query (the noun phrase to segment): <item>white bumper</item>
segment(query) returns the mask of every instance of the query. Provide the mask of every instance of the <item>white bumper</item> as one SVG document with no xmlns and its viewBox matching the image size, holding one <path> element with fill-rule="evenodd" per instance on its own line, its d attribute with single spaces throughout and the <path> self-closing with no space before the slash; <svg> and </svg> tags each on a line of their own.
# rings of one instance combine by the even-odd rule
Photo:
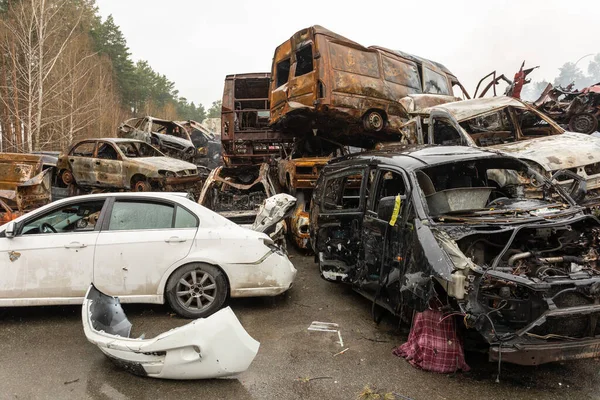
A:
<svg viewBox="0 0 600 400">
<path fill-rule="evenodd" d="M 209 317 L 196 320 L 181 327 L 170 330 L 152 339 L 133 339 L 128 337 L 131 326 L 124 313 L 117 298 L 103 294 L 92 286 L 88 289 L 82 308 L 82 316 L 84 331 L 88 340 L 99 347 L 102 352 L 117 364 L 134 374 L 165 379 L 199 379 L 223 377 L 237 374 L 246 370 L 255 358 L 260 344 L 247 333 L 229 307 L 222 309 Z M 101 326 L 115 334 L 108 333 L 103 330 L 98 330 Z"/>
</svg>

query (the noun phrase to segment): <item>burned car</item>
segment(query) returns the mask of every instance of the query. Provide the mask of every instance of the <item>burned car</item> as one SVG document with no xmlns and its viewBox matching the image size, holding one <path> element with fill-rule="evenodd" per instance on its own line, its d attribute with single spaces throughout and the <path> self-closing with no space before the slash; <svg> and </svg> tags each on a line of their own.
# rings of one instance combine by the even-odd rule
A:
<svg viewBox="0 0 600 400">
<path fill-rule="evenodd" d="M 82 140 L 73 144 L 67 153 L 60 156 L 57 165 L 59 181 L 65 186 L 74 185 L 86 188 L 100 188 L 128 190 L 141 192 L 152 191 L 172 191 L 193 189 L 202 178 L 199 174 L 196 165 L 180 160 L 168 157 L 152 146 L 142 141 L 128 139 L 102 138 Z"/>
<path fill-rule="evenodd" d="M 295 142 L 293 148 L 286 157 L 277 161 L 279 185 L 289 193 L 297 198 L 296 207 L 289 220 L 291 238 L 298 247 L 302 249 L 310 248 L 309 243 L 309 205 L 313 190 L 321 170 L 332 157 L 338 157 L 348 153 L 346 148 L 340 144 L 318 136 L 306 135 Z"/>
<path fill-rule="evenodd" d="M 157 147 L 165 154 L 169 156 L 191 162 L 195 161 L 196 153 L 196 148 L 184 126 L 177 122 L 148 116 L 141 118 L 131 118 L 120 125 L 118 129 L 118 137 L 124 138 L 140 140 Z"/>
<path fill-rule="evenodd" d="M 600 356 L 600 269 L 597 264 L 600 241 L 600 220 L 584 213 L 562 189 L 518 159 L 489 151 L 461 146 L 429 146 L 351 155 L 331 162 L 323 169 L 313 196 L 311 208 L 311 243 L 315 251 L 322 277 L 327 280 L 345 282 L 375 303 L 400 316 L 412 315 L 409 310 L 423 311 L 430 307 L 457 315 L 469 330 L 476 330 L 489 346 L 489 359 L 527 365 Z M 531 191 L 543 193 L 541 197 L 528 197 Z"/>
<path fill-rule="evenodd" d="M 242 167 L 218 167 L 210 173 L 203 186 L 198 203 L 218 213 L 228 219 L 238 224 L 252 224 L 256 218 L 259 208 L 267 198 L 273 196 L 276 192 L 270 177 L 268 163 L 259 165 Z"/>
<path fill-rule="evenodd" d="M 22 213 L 44 205 L 52 201 L 52 194 L 51 187 L 54 178 L 57 159 L 51 155 L 39 154 L 0 153 L 0 221 L 6 222 L 12 220 Z"/>
<path fill-rule="evenodd" d="M 582 193 L 577 200 L 588 205 L 597 205 L 600 201 L 600 138 L 579 133 L 566 132 L 553 120 L 529 105 L 515 98 L 502 96 L 498 97 L 474 99 L 440 105 L 423 110 L 414 114 L 424 118 L 417 129 L 418 144 L 463 145 L 498 150 L 524 160 L 539 172 L 549 177 L 553 176 L 566 186 L 585 184 L 587 194 Z M 394 145 L 380 145 L 381 149 Z"/>
<path fill-rule="evenodd" d="M 398 137 L 400 125 L 408 119 L 407 110 L 398 101 L 406 96 L 414 94 L 425 94 L 432 98 L 438 97 L 446 102 L 458 100 L 454 96 L 455 90 L 468 96 L 455 76 L 441 64 L 399 51 L 373 46 L 367 48 L 353 41 L 319 26 L 313 26 L 297 32 L 289 39 L 276 48 L 272 62 L 270 97 L 270 125 L 276 129 L 306 133 L 315 129 L 335 140 L 344 137 L 344 144 L 367 148 L 372 146 L 374 140 L 390 140 Z"/>
<path fill-rule="evenodd" d="M 558 87 L 554 87 L 549 83 L 538 99 L 534 102 L 534 106 L 546 114 L 550 116 L 559 123 L 567 127 L 570 131 L 588 134 L 595 132 L 598 128 L 598 121 L 600 117 L 600 83 L 588 87 L 580 90 L 573 90 L 572 85 L 567 86 L 566 88 Z"/>
<path fill-rule="evenodd" d="M 177 123 L 183 127 L 189 135 L 189 139 L 192 142 L 196 149 L 196 154 L 193 162 L 198 165 L 213 169 L 222 164 L 222 159 L 221 155 L 222 149 L 220 136 L 215 134 L 198 122 L 193 120 L 189 120 L 187 121 L 177 121 Z"/>
</svg>

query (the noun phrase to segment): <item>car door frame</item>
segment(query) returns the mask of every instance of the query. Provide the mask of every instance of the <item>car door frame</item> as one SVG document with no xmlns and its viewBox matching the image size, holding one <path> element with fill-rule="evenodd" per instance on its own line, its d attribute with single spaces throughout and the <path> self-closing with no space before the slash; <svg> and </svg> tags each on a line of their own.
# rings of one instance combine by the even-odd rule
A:
<svg viewBox="0 0 600 400">
<path fill-rule="evenodd" d="M 78 184 L 93 185 L 95 180 L 93 172 L 94 170 L 93 164 L 96 157 L 98 146 L 98 139 L 92 139 L 90 140 L 85 140 L 78 143 L 71 149 L 67 157 L 68 163 L 71 169 L 71 172 L 75 180 Z M 84 143 L 94 143 L 94 148 L 91 157 L 77 156 L 72 153 Z M 89 167 L 89 171 L 86 170 L 82 171 L 82 167 Z M 90 164 L 84 164 L 87 160 Z"/>
<path fill-rule="evenodd" d="M 109 141 L 98 139 L 96 142 L 95 159 L 94 163 L 96 166 L 96 186 L 107 187 L 128 188 L 128 183 L 126 178 L 124 158 L 123 154 L 115 143 Z M 105 144 L 111 146 L 117 155 L 117 160 L 105 159 L 98 158 L 98 152 L 101 144 Z M 111 166 L 116 166 L 117 173 L 109 170 Z M 103 163 L 105 167 L 105 171 L 102 171 Z M 105 182 L 101 182 L 101 178 L 105 179 Z M 106 179 L 102 177 L 106 175 Z"/>
<path fill-rule="evenodd" d="M 434 125 L 436 120 L 442 120 L 448 122 L 451 127 L 455 129 L 460 137 L 466 144 L 466 146 L 473 147 L 478 147 L 474 140 L 464 131 L 456 119 L 449 113 L 443 110 L 437 109 L 433 109 L 430 114 L 428 118 L 428 134 L 429 144 L 436 144 L 434 140 Z"/>
<path fill-rule="evenodd" d="M 13 238 L 2 237 L 2 240 L 12 241 L 20 237 L 24 237 L 23 230 L 27 223 L 56 211 L 72 205 L 97 201 L 102 201 L 103 203 L 99 216 L 93 231 L 78 232 L 84 234 L 95 233 L 96 235 L 91 244 L 86 244 L 84 240 L 71 242 L 72 247 L 68 247 L 64 244 L 65 249 L 60 249 L 78 254 L 82 248 L 89 247 L 84 251 L 91 251 L 90 268 L 90 277 L 93 276 L 93 268 L 92 264 L 95 250 L 95 241 L 100 231 L 101 225 L 106 215 L 107 207 L 107 200 L 108 196 L 98 196 L 96 197 L 83 199 L 78 197 L 73 197 L 68 201 L 62 202 L 58 204 L 52 204 L 48 207 L 38 212 L 35 211 L 28 214 L 22 219 L 16 222 L 15 230 L 15 234 Z M 90 285 L 88 281 L 82 289 L 81 297 L 58 296 L 46 297 L 28 297 L 10 298 L 10 305 L 49 305 L 80 304 L 83 300 L 86 288 Z M 13 262 L 17 261 L 23 251 L 35 251 L 35 249 L 21 250 L 21 252 L 17 252 L 10 250 L 10 243 L 7 247 L 9 254 L 14 253 L 18 257 Z M 62 233 L 53 233 L 48 235 L 62 235 L 55 238 L 65 237 L 77 232 L 64 232 Z M 30 236 L 40 238 L 44 234 Z M 1 305 L 6 298 L 0 298 Z M 50 247 L 42 249 L 49 251 Z M 67 258 L 73 259 L 72 254 Z M 13 247 L 13 249 L 20 250 L 17 248 Z M 56 248 L 53 252 L 59 249 Z"/>
<path fill-rule="evenodd" d="M 173 205 L 173 221 L 175 221 L 177 209 L 178 207 L 182 208 L 191 214 L 196 218 L 196 226 L 192 235 L 187 253 L 181 258 L 172 262 L 171 264 L 162 267 L 163 272 L 160 279 L 157 282 L 157 287 L 156 292 L 143 294 L 136 294 L 132 295 L 124 294 L 119 295 L 123 303 L 147 303 L 164 304 L 164 295 L 166 280 L 165 274 L 171 274 L 173 270 L 186 263 L 181 264 L 191 252 L 195 241 L 202 223 L 197 214 L 174 199 L 170 199 L 161 197 L 135 196 L 120 197 L 108 195 L 106 206 L 106 217 L 104 218 L 100 227 L 100 235 L 104 232 L 125 232 L 123 231 L 110 231 L 109 226 L 114 204 L 119 201 L 129 202 L 136 201 Z M 94 282 L 96 279 L 96 267 L 95 262 L 97 258 L 94 255 Z M 140 229 L 140 231 L 155 231 L 159 229 Z M 126 269 L 122 269 L 121 274 L 130 272 Z M 171 229 L 192 229 L 190 228 L 168 228 Z M 99 282 L 97 286 L 101 287 L 103 283 Z M 99 235 L 98 242 L 101 242 Z"/>
<path fill-rule="evenodd" d="M 325 280 L 334 281 L 345 281 L 346 278 L 339 273 L 335 272 L 329 274 L 323 270 L 323 265 L 329 263 L 332 265 L 337 264 L 339 268 L 343 262 L 335 260 L 327 260 L 323 258 L 323 248 L 319 248 L 320 236 L 326 233 L 327 229 L 343 225 L 342 219 L 351 221 L 352 229 L 360 236 L 367 201 L 365 196 L 369 171 L 369 164 L 365 163 L 361 163 L 356 165 L 345 166 L 330 172 L 323 180 L 323 190 L 316 192 L 313 198 L 318 206 L 318 214 L 316 218 L 315 247 L 316 257 L 318 257 L 320 274 Z M 325 190 L 328 181 L 345 176 L 350 176 L 353 174 L 362 173 L 362 177 L 360 191 L 358 208 L 348 210 L 344 209 L 338 210 L 324 210 L 324 206 L 323 199 L 325 195 Z M 359 242 L 356 257 L 357 262 L 358 261 L 361 251 Z M 316 196 L 321 197 L 316 200 Z M 346 267 L 352 267 L 347 264 Z M 310 208 L 312 213 L 313 207 Z"/>
<path fill-rule="evenodd" d="M 392 239 L 390 230 L 395 228 L 400 236 L 406 217 L 406 211 L 409 207 L 410 202 L 412 198 L 412 190 L 408 173 L 400 167 L 392 164 L 379 164 L 376 168 L 376 173 L 370 191 L 369 197 L 365 211 L 361 233 L 362 240 L 361 241 L 363 247 L 361 252 L 362 256 L 362 261 L 368 269 L 369 265 L 368 260 L 374 258 L 379 261 L 378 269 L 382 273 L 384 265 L 390 265 L 390 272 L 394 264 L 402 260 L 394 259 L 389 250 L 390 248 L 389 243 Z M 386 221 L 379 218 L 376 210 L 371 210 L 378 192 L 378 186 L 382 175 L 387 172 L 398 173 L 404 181 L 405 193 L 401 195 L 402 202 L 397 221 L 393 226 L 389 225 L 390 221 Z M 381 236 L 381 240 L 375 241 L 377 245 L 370 250 L 366 245 L 367 241 L 365 237 L 368 234 L 377 235 Z M 377 259 L 377 252 L 382 256 Z M 403 252 L 400 250 L 397 256 Z"/>
</svg>

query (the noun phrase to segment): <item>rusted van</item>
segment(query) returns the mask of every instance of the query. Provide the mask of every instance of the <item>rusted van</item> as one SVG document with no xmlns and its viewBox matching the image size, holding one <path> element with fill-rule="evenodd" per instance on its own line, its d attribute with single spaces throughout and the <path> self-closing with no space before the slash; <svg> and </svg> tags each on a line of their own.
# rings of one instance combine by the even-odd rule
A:
<svg viewBox="0 0 600 400">
<path fill-rule="evenodd" d="M 227 165 L 258 164 L 269 161 L 274 156 L 279 157 L 284 146 L 293 141 L 293 137 L 269 128 L 269 95 L 270 73 L 243 73 L 243 74 L 226 75 L 222 101 L 221 122 L 222 126 L 221 133 L 224 160 Z"/>
<path fill-rule="evenodd" d="M 373 139 L 389 140 L 391 135 L 399 135 L 400 127 L 408 118 L 407 110 L 399 101 L 408 96 L 422 96 L 418 101 L 427 103 L 423 107 L 456 100 L 457 95 L 469 97 L 457 78 L 443 65 L 401 52 L 374 46 L 368 48 L 319 26 L 312 26 L 296 33 L 288 40 L 276 48 L 272 65 L 270 93 L 270 125 L 279 129 L 289 129 L 295 132 L 310 132 L 315 129 L 328 135 L 345 137 L 344 144 L 367 148 Z M 346 136 L 349 133 L 363 133 L 369 134 Z"/>
</svg>

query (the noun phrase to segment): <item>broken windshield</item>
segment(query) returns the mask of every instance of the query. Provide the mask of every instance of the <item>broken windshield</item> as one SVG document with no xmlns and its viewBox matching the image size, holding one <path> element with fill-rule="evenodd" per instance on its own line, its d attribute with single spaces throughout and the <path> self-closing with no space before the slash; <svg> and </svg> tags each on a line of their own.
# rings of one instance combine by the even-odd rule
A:
<svg viewBox="0 0 600 400">
<path fill-rule="evenodd" d="M 460 126 L 468 133 L 478 146 L 483 147 L 513 142 L 527 139 L 535 137 L 553 135 L 562 133 L 538 114 L 528 109 L 519 109 L 511 107 L 504 107 L 460 122 Z"/>
<path fill-rule="evenodd" d="M 424 168 L 416 172 L 418 184 L 423 192 L 430 215 L 440 221 L 463 220 L 465 216 L 480 219 L 498 218 L 503 220 L 493 221 L 499 222 L 530 217 L 545 217 L 553 215 L 570 208 L 569 201 L 554 185 L 519 161 L 509 158 L 494 157 L 488 159 L 457 162 Z"/>
</svg>

